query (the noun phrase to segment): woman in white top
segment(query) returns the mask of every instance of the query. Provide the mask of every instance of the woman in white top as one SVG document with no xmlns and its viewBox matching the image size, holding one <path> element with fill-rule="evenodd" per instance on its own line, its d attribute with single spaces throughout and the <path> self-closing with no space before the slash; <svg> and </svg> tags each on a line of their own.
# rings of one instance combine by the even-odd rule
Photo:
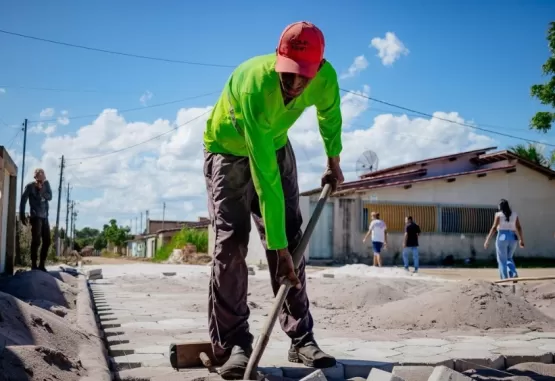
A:
<svg viewBox="0 0 555 381">
<path fill-rule="evenodd" d="M 501 279 L 514 278 L 518 277 L 518 275 L 513 258 L 514 253 L 518 243 L 521 248 L 524 248 L 524 243 L 521 225 L 518 217 L 516 213 L 512 211 L 507 200 L 501 199 L 499 205 L 499 210 L 495 215 L 493 225 L 484 243 L 484 248 L 487 249 L 489 240 L 497 230 L 496 249 L 498 266 Z"/>
</svg>

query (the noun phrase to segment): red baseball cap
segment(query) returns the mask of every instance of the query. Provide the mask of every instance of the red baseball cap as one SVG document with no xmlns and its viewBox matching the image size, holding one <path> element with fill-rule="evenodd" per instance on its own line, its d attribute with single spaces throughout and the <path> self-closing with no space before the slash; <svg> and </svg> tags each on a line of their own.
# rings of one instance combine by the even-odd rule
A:
<svg viewBox="0 0 555 381">
<path fill-rule="evenodd" d="M 310 78 L 315 77 L 317 73 L 324 55 L 325 43 L 324 36 L 320 29 L 310 22 L 303 21 L 294 23 L 286 27 L 282 33 L 279 42 L 277 50 L 277 59 L 275 68 L 276 72 L 285 72 L 298 74 Z"/>
</svg>

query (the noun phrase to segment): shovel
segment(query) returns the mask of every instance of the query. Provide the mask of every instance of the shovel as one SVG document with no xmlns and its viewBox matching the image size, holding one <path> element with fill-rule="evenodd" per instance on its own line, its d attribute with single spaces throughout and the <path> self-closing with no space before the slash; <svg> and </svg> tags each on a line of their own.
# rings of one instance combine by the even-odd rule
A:
<svg viewBox="0 0 555 381">
<path fill-rule="evenodd" d="M 287 295 L 292 285 L 283 281 L 275 297 L 274 304 L 260 335 L 250 358 L 243 378 L 245 380 L 256 380 L 256 370 L 265 349 L 269 341 L 271 333 Z M 304 253 L 314 229 L 317 223 L 323 208 L 331 191 L 331 184 L 326 184 L 323 188 L 317 203 L 303 235 L 298 245 L 292 254 L 293 263 L 296 269 L 297 269 L 303 257 Z"/>
</svg>

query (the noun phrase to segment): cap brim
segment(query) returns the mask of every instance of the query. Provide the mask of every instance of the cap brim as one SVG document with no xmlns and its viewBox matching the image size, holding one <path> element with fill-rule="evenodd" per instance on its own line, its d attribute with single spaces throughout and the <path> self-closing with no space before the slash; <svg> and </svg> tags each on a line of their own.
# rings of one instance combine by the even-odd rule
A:
<svg viewBox="0 0 555 381">
<path fill-rule="evenodd" d="M 295 61 L 287 57 L 278 55 L 277 58 L 275 68 L 276 72 L 281 73 L 292 73 L 304 76 L 310 78 L 314 78 L 319 70 L 320 63 L 312 63 L 299 61 Z"/>
</svg>

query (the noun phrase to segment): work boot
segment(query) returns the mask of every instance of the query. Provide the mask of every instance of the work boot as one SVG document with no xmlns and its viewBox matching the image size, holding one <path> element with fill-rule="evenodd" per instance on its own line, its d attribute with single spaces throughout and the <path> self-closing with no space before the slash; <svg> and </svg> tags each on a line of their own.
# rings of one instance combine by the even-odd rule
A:
<svg viewBox="0 0 555 381">
<path fill-rule="evenodd" d="M 39 269 L 38 268 L 36 264 L 32 264 L 31 267 L 31 271 Z"/>
<path fill-rule="evenodd" d="M 47 271 L 44 264 L 42 263 L 40 263 L 38 267 L 38 270 L 45 272 L 47 272 Z"/>
<path fill-rule="evenodd" d="M 298 345 L 291 345 L 288 354 L 288 361 L 296 363 L 303 363 L 306 367 L 321 368 L 329 368 L 335 366 L 336 362 L 335 358 L 327 354 L 321 350 L 316 342 L 313 338 L 311 338 Z"/>
<path fill-rule="evenodd" d="M 249 358 L 252 353 L 252 347 L 243 348 L 239 346 L 233 346 L 229 359 L 225 362 L 219 370 L 219 374 L 223 379 L 228 380 L 243 380 L 244 375 L 247 365 Z"/>
</svg>

